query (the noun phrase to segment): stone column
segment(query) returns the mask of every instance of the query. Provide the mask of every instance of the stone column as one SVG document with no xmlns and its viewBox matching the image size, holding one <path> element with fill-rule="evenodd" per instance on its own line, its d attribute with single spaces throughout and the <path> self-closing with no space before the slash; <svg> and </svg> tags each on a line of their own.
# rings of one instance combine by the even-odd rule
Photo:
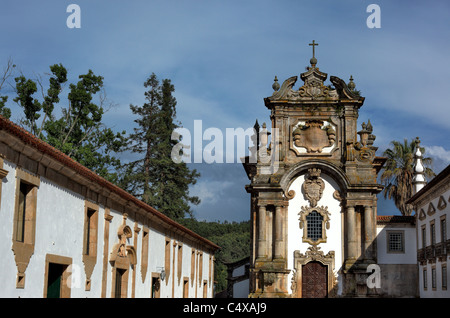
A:
<svg viewBox="0 0 450 318">
<path fill-rule="evenodd" d="M 357 256 L 357 243 L 356 222 L 355 207 L 353 206 L 348 206 L 347 209 L 347 259 L 354 261 L 356 260 Z"/>
<path fill-rule="evenodd" d="M 274 258 L 283 258 L 283 222 L 284 218 L 283 207 L 281 206 L 276 206 L 275 211 L 275 247 Z"/>
<path fill-rule="evenodd" d="M 364 239 L 365 239 L 364 243 L 365 253 L 364 251 L 365 259 L 369 260 L 373 260 L 373 246 L 372 246 L 374 239 L 373 217 L 373 210 L 371 206 L 365 206 L 364 211 L 364 225 L 365 235 Z"/>
<path fill-rule="evenodd" d="M 258 215 L 258 245 L 257 258 L 264 258 L 267 256 L 266 245 L 266 206 L 259 206 Z"/>
</svg>

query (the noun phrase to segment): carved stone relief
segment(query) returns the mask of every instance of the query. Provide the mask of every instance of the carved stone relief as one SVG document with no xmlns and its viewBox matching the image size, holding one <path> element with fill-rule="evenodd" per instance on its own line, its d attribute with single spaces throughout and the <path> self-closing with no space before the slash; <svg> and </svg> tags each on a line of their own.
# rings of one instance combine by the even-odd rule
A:
<svg viewBox="0 0 450 318">
<path fill-rule="evenodd" d="M 303 152 L 314 154 L 325 152 L 327 153 L 331 151 L 336 141 L 336 131 L 334 125 L 326 121 L 313 119 L 314 120 L 300 121 L 293 128 L 292 136 L 293 138 L 293 148 L 299 154 Z M 324 149 L 329 148 L 331 149 Z"/>
<path fill-rule="evenodd" d="M 316 246 L 310 246 L 304 255 L 299 250 L 294 251 L 294 269 L 292 278 L 291 282 L 292 296 L 295 297 L 302 297 L 302 266 L 303 266 L 312 261 L 316 261 L 321 263 L 327 267 L 328 297 L 335 297 L 336 295 L 337 278 L 334 271 L 335 263 L 335 251 L 330 251 L 325 255 L 323 251 L 320 250 L 320 247 Z"/>
<path fill-rule="evenodd" d="M 330 214 L 328 211 L 327 207 L 321 206 L 323 207 L 309 207 L 301 206 L 301 211 L 297 214 L 299 214 L 299 225 L 300 229 L 303 229 L 303 236 L 302 241 L 310 244 L 314 246 L 327 241 L 326 230 L 330 228 Z M 308 235 L 308 225 L 307 216 L 313 212 L 318 213 L 322 218 L 322 227 L 321 225 L 322 230 L 321 237 L 315 240 L 311 239 Z"/>
<path fill-rule="evenodd" d="M 321 169 L 311 168 L 305 176 L 305 180 L 302 185 L 302 189 L 304 193 L 305 199 L 309 201 L 311 207 L 315 207 L 322 196 L 325 185 L 324 181 L 320 177 Z"/>
</svg>

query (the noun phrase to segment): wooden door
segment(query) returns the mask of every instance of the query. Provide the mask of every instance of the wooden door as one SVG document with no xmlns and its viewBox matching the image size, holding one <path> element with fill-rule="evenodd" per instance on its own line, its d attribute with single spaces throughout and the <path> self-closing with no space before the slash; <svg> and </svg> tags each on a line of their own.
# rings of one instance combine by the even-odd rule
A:
<svg viewBox="0 0 450 318">
<path fill-rule="evenodd" d="M 327 297 L 328 292 L 327 287 L 327 266 L 319 262 L 314 261 L 308 263 L 302 267 L 302 298 L 323 298 Z"/>
</svg>

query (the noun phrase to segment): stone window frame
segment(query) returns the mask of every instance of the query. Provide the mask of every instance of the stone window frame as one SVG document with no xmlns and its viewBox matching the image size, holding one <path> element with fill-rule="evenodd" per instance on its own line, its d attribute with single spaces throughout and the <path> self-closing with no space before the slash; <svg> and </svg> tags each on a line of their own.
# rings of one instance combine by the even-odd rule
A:
<svg viewBox="0 0 450 318">
<path fill-rule="evenodd" d="M 190 274 L 191 288 L 194 284 L 195 279 L 196 261 L 196 250 L 195 248 L 191 248 L 191 272 Z"/>
<path fill-rule="evenodd" d="M 165 280 L 167 286 L 171 272 L 171 267 L 170 263 L 171 257 L 171 239 L 168 237 L 166 237 L 164 242 L 165 242 L 164 250 L 165 250 L 164 262 Z"/>
<path fill-rule="evenodd" d="M 389 254 L 404 254 L 406 253 L 405 240 L 405 231 L 403 230 L 386 230 L 386 252 Z M 391 237 L 390 235 L 392 234 L 401 234 L 401 250 L 391 250 Z"/>
<path fill-rule="evenodd" d="M 312 245 L 317 245 L 321 243 L 327 243 L 326 229 L 327 231 L 330 227 L 330 214 L 328 211 L 326 206 L 317 207 L 311 207 L 301 206 L 301 211 L 297 214 L 299 214 L 299 225 L 300 229 L 303 229 L 303 233 L 302 242 L 311 244 Z M 323 219 L 322 220 L 322 237 L 315 241 L 314 241 L 308 237 L 308 223 L 306 218 L 311 212 L 315 211 L 321 215 Z"/>
<path fill-rule="evenodd" d="M 425 249 L 427 245 L 426 232 L 427 232 L 426 229 L 426 224 L 422 224 L 421 227 L 421 240 L 420 240 L 422 245 L 422 249 Z"/>
<path fill-rule="evenodd" d="M 24 170 L 19 165 L 16 169 L 15 196 L 15 201 L 13 222 L 12 249 L 15 256 L 15 260 L 18 271 L 16 281 L 16 288 L 25 289 L 25 271 L 34 252 L 35 243 L 37 208 L 37 201 L 38 189 L 40 186 L 40 177 L 32 174 Z M 24 228 L 24 237 L 22 241 L 17 240 L 17 225 L 19 218 L 19 206 L 20 188 L 22 183 L 31 187 L 25 199 L 28 202 L 25 213 Z"/>
<path fill-rule="evenodd" d="M 145 282 L 146 277 L 148 268 L 149 252 L 149 243 L 150 229 L 146 226 L 144 226 L 143 229 L 142 241 L 141 254 L 141 272 L 142 282 Z"/>
<path fill-rule="evenodd" d="M 185 277 L 187 276 L 183 277 L 183 287 L 182 289 L 183 293 L 182 297 L 185 298 L 189 298 L 189 277 Z"/>
<path fill-rule="evenodd" d="M 203 280 L 202 291 L 203 298 L 208 298 L 208 282 L 205 278 L 205 280 Z"/>
<path fill-rule="evenodd" d="M 198 251 L 198 274 L 197 272 L 198 279 L 198 283 L 200 287 L 202 283 L 203 269 L 203 251 Z"/>
<path fill-rule="evenodd" d="M 1 208 L 1 203 L 2 185 L 3 184 L 2 180 L 8 175 L 9 171 L 4 169 L 4 160 L 1 156 L 1 153 L 0 156 L 0 206 Z"/>
<path fill-rule="evenodd" d="M 183 252 L 183 243 L 179 243 L 178 245 L 177 254 L 177 270 L 178 282 L 178 286 L 180 285 L 181 281 L 182 270 Z"/>
<path fill-rule="evenodd" d="M 97 261 L 98 242 L 99 220 L 99 205 L 89 201 L 85 199 L 84 210 L 83 240 L 82 258 L 84 265 L 86 277 L 85 286 L 85 291 L 90 291 L 91 287 L 91 277 L 92 273 Z M 89 216 L 89 212 L 93 212 L 91 216 Z M 88 241 L 90 246 L 87 248 Z M 88 234 L 89 236 L 89 242 L 88 239 Z"/>
<path fill-rule="evenodd" d="M 161 274 L 158 272 L 153 272 L 151 273 L 150 290 L 150 298 L 160 298 L 161 294 Z M 156 286 L 155 290 L 153 290 L 154 283 L 155 281 Z"/>
</svg>

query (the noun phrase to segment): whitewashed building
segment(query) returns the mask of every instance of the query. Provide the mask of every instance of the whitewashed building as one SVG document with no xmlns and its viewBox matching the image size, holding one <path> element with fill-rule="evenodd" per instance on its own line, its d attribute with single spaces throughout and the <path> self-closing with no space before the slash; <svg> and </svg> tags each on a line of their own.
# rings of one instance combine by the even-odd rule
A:
<svg viewBox="0 0 450 318">
<path fill-rule="evenodd" d="M 450 215 L 450 165 L 443 170 L 426 185 L 423 176 L 422 154 L 419 149 L 416 154 L 415 175 L 414 179 L 415 183 L 415 195 L 407 202 L 413 204 L 416 213 L 417 231 L 417 258 L 419 265 L 419 287 L 420 297 L 427 298 L 443 297 L 450 298 L 450 291 L 448 288 L 448 281 L 449 277 L 447 266 L 450 255 L 450 240 L 447 233 L 447 226 Z"/>
<path fill-rule="evenodd" d="M 379 285 L 377 289 L 377 294 L 381 297 L 418 297 L 418 277 L 415 216 L 389 215 L 391 216 L 379 215 L 377 218 L 377 235 L 376 239 L 377 251 L 377 260 Z"/>
<path fill-rule="evenodd" d="M 213 297 L 214 275 L 214 254 L 218 246 L 177 223 L 63 154 L 5 118 L 0 117 L 0 219 L 1 284 L 0 297 L 159 297 L 163 298 L 196 297 Z"/>
</svg>

